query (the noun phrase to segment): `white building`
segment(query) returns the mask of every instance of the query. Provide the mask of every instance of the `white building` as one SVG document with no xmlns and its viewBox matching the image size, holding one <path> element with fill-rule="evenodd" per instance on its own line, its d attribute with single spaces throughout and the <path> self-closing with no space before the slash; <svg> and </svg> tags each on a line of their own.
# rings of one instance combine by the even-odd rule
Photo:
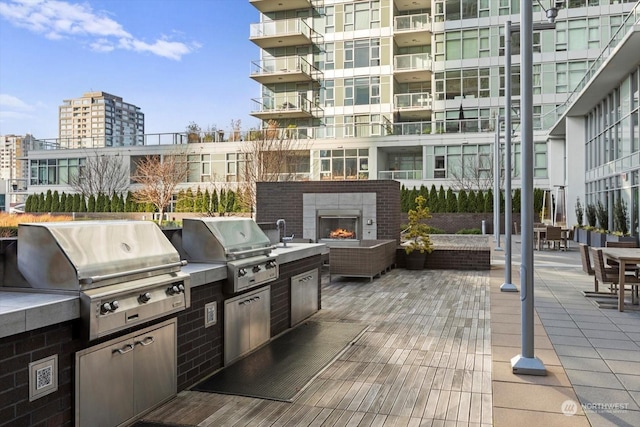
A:
<svg viewBox="0 0 640 427">
<path fill-rule="evenodd" d="M 396 179 L 406 186 L 459 186 L 481 181 L 484 185 L 492 181 L 493 149 L 497 126 L 501 126 L 504 115 L 504 30 L 506 20 L 518 28 L 520 2 L 419 0 L 250 0 L 259 12 L 259 20 L 250 27 L 250 39 L 258 46 L 250 77 L 261 84 L 261 93 L 253 101 L 251 115 L 263 120 L 265 132 L 274 128 L 296 136 L 299 154 L 307 159 L 298 171 L 298 179 L 325 180 Z M 578 195 L 587 202 L 603 196 L 614 176 L 603 177 L 601 169 L 620 159 L 637 165 L 637 109 L 618 104 L 626 117 L 613 129 L 607 120 L 608 135 L 617 128 L 626 139 L 613 150 L 609 146 L 600 157 L 584 154 L 586 149 L 599 153 L 596 142 L 606 137 L 578 127 L 593 108 L 603 108 L 603 99 L 581 95 L 585 76 L 594 74 L 591 64 L 597 66 L 613 51 L 610 40 L 630 31 L 638 16 L 627 19 L 630 11 L 637 11 L 638 3 L 603 0 L 573 0 L 558 12 L 555 30 L 535 31 L 533 41 L 534 187 L 543 189 L 566 186 L 570 225 L 573 220 L 573 203 Z M 232 184 L 242 180 L 242 143 L 235 134 L 232 142 L 185 144 L 190 164 L 190 177 L 183 185 L 194 187 L 213 180 Z M 30 152 L 30 190 L 38 193 L 54 186 L 65 192 L 65 177 L 92 152 L 80 149 Z M 106 149 L 120 153 L 124 161 L 134 165 L 135 156 L 175 149 L 175 145 L 194 140 L 183 133 L 168 135 L 145 135 L 142 146 Z M 512 43 L 512 96 L 516 104 L 519 97 L 519 36 L 515 32 Z M 514 115 L 513 188 L 518 188 L 521 164 L 517 119 Z M 607 71 L 601 75 L 621 80 L 609 83 L 608 90 L 616 90 L 617 84 L 629 93 L 633 92 L 631 78 Z M 545 11 L 539 6 L 556 2 L 532 2 L 534 21 L 545 21 Z M 620 58 L 630 64 L 626 71 L 631 72 L 638 55 L 624 54 Z M 218 135 L 206 135 L 199 141 L 218 141 Z M 239 139 L 248 140 L 252 134 L 245 134 Z"/>
</svg>

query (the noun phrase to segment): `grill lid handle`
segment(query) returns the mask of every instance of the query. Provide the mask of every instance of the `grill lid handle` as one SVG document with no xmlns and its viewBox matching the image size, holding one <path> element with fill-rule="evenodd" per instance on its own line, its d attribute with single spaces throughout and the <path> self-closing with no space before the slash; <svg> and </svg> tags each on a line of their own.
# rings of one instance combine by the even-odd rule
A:
<svg viewBox="0 0 640 427">
<path fill-rule="evenodd" d="M 121 277 L 131 275 L 149 272 L 166 268 L 176 267 L 179 266 L 183 266 L 187 264 L 187 260 L 183 260 L 172 263 L 166 264 L 125 271 L 123 271 L 105 275 L 101 275 L 82 278 L 78 281 L 82 284 L 90 284 L 102 281 Z"/>
</svg>

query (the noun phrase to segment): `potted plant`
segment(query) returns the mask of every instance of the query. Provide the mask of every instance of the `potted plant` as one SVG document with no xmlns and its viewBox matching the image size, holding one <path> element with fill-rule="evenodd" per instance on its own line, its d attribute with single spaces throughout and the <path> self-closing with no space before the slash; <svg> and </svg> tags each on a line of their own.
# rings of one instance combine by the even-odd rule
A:
<svg viewBox="0 0 640 427">
<path fill-rule="evenodd" d="M 575 209 L 577 224 L 574 228 L 574 240 L 579 243 L 583 243 L 589 245 L 590 241 L 589 236 L 589 231 L 583 227 L 584 210 L 579 197 L 578 197 L 576 202 Z"/>
<path fill-rule="evenodd" d="M 585 211 L 587 221 L 587 225 L 585 228 L 588 232 L 587 245 L 591 245 L 592 240 L 591 239 L 593 233 L 595 233 L 597 221 L 596 209 L 595 205 L 591 204 L 587 204 Z"/>
<path fill-rule="evenodd" d="M 613 217 L 614 221 L 614 232 L 607 234 L 607 241 L 614 241 L 618 242 L 623 241 L 636 242 L 636 236 L 630 236 L 628 226 L 628 213 L 626 204 L 620 197 L 615 201 Z"/>
<path fill-rule="evenodd" d="M 591 232 L 590 241 L 590 245 L 596 247 L 604 247 L 606 243 L 606 239 L 608 224 L 608 212 L 604 204 L 598 201 L 595 207 L 595 212 L 597 219 L 599 228 L 594 228 Z"/>
<path fill-rule="evenodd" d="M 406 268 L 414 270 L 424 269 L 427 254 L 432 252 L 433 246 L 429 236 L 430 227 L 424 221 L 432 217 L 426 204 L 426 200 L 422 195 L 415 198 L 416 208 L 408 211 L 408 226 L 404 234 L 405 241 L 403 244 L 406 255 Z"/>
</svg>

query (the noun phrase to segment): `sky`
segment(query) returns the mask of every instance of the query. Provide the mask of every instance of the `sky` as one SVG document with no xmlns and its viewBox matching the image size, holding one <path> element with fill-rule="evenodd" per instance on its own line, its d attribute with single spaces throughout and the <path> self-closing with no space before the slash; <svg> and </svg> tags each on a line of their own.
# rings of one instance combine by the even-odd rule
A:
<svg viewBox="0 0 640 427">
<path fill-rule="evenodd" d="M 24 135 L 29 133 L 39 139 L 58 138 L 58 108 L 64 100 L 81 97 L 86 92 L 101 91 L 122 97 L 123 101 L 138 106 L 145 115 L 145 134 L 183 132 L 192 121 L 202 128 L 230 129 L 232 120 L 241 120 L 242 129 L 257 127 L 260 121 L 249 115 L 251 99 L 260 97 L 260 86 L 249 78 L 251 62 L 259 58 L 259 48 L 249 41 L 250 24 L 259 21 L 258 11 L 245 0 L 0 0 L 0 135 Z"/>
</svg>

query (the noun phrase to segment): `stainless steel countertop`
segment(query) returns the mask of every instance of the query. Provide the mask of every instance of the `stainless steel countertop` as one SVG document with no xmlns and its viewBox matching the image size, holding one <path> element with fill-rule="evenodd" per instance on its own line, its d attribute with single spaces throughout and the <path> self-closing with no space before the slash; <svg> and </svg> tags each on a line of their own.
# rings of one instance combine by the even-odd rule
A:
<svg viewBox="0 0 640 427">
<path fill-rule="evenodd" d="M 9 287 L 5 288 L 0 287 L 0 338 L 9 336 L 75 319 L 80 317 L 80 305 L 79 296 L 74 294 L 52 293 L 47 293 L 32 289 L 24 290 L 18 290 Z M 193 288 L 226 279 L 227 275 L 226 264 L 191 263 L 184 266 L 181 270 L 191 275 L 191 287 Z M 279 264 L 284 264 L 327 252 L 326 244 L 288 243 L 286 248 L 280 244 L 272 251 L 272 255 L 276 255 Z"/>
</svg>

